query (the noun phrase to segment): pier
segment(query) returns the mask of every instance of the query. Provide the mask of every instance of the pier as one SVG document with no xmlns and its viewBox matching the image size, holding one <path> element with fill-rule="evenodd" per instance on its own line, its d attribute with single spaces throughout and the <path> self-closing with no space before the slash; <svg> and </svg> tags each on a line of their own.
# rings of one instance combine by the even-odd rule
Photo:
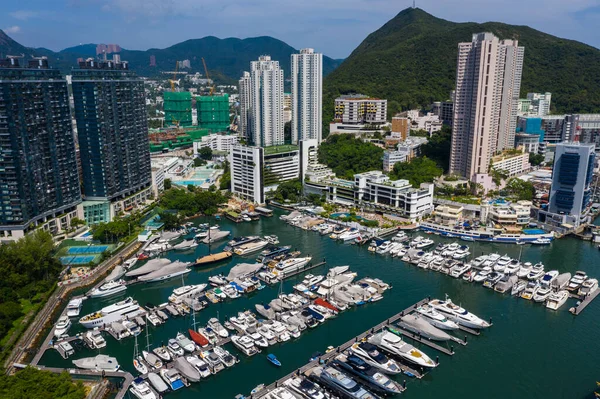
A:
<svg viewBox="0 0 600 399">
<path fill-rule="evenodd" d="M 427 297 L 375 326 L 334 349 L 324 354 L 291 373 L 281 378 L 267 386 L 259 392 L 249 397 L 255 399 L 264 397 L 275 388 L 281 386 L 287 380 L 297 375 L 304 374 L 313 367 L 318 366 L 322 362 L 326 362 L 332 359 L 349 348 L 355 343 L 383 330 L 399 320 L 404 316 L 411 313 L 417 308 L 429 302 Z M 404 335 L 416 341 L 448 355 L 453 355 L 455 350 L 451 349 L 445 348 L 423 337 L 418 336 L 394 325 L 394 329 L 398 330 Z M 403 363 L 398 362 L 403 372 L 408 375 L 413 374 L 416 378 L 421 379 L 426 373 L 422 371 L 418 371 Z M 466 342 L 456 338 L 461 344 L 466 345 Z M 475 332 L 474 330 L 469 329 L 467 330 Z"/>
<path fill-rule="evenodd" d="M 568 310 L 574 315 L 579 315 L 600 293 L 600 289 L 596 289 L 596 290 L 587 296 L 586 296 L 582 301 L 580 297 L 572 294 L 570 296 L 575 298 L 580 299 L 580 303 L 578 305 L 571 308 Z"/>
</svg>

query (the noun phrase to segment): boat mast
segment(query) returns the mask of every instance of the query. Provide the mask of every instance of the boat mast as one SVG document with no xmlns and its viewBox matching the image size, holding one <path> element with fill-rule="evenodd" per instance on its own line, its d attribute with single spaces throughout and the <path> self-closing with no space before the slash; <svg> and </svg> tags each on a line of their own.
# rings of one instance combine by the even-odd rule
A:
<svg viewBox="0 0 600 399">
<path fill-rule="evenodd" d="M 147 319 L 146 328 L 146 332 L 147 344 L 146 348 L 149 352 L 150 346 L 149 339 L 148 326 L 149 322 Z M 136 342 L 137 344 L 137 339 Z"/>
</svg>

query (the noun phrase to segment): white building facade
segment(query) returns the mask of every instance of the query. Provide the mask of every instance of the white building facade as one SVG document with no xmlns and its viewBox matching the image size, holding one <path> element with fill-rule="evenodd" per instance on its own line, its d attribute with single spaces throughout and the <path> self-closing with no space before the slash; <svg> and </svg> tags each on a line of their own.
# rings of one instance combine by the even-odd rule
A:
<svg viewBox="0 0 600 399">
<path fill-rule="evenodd" d="M 238 132 L 240 136 L 248 140 L 251 135 L 251 127 L 248 120 L 251 103 L 251 81 L 249 72 L 244 72 L 242 77 L 240 78 L 238 90 L 239 94 L 239 113 Z"/>
<path fill-rule="evenodd" d="M 291 54 L 291 78 L 292 82 L 291 105 L 292 114 L 291 117 L 291 139 L 293 144 L 297 144 L 300 140 L 308 140 L 315 139 L 320 143 L 322 139 L 322 78 L 323 74 L 322 67 L 322 54 L 316 53 L 310 48 L 300 50 L 300 54 Z"/>
<path fill-rule="evenodd" d="M 261 204 L 265 202 L 262 177 L 263 161 L 263 149 L 259 147 L 252 147 L 240 145 L 233 146 L 229 155 L 231 182 L 231 192 L 236 196 L 245 200 Z"/>
<path fill-rule="evenodd" d="M 198 152 L 201 148 L 206 147 L 210 148 L 213 151 L 220 151 L 229 152 L 233 146 L 239 143 L 239 134 L 231 134 L 229 135 L 214 133 L 202 137 L 200 141 L 194 141 L 193 146 L 194 156 L 198 155 Z"/>
<path fill-rule="evenodd" d="M 248 113 L 248 122 L 251 127 L 251 134 L 248 136 L 253 145 L 265 147 L 284 144 L 284 72 L 280 67 L 278 61 L 273 61 L 270 56 L 260 56 L 258 61 L 251 61 L 250 82 L 251 87 L 250 100 L 250 107 Z"/>
</svg>

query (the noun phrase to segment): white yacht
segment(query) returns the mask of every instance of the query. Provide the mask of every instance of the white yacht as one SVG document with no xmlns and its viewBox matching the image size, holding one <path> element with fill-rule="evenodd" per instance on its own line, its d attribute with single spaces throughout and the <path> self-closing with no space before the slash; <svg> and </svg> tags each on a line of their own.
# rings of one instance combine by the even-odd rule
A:
<svg viewBox="0 0 600 399">
<path fill-rule="evenodd" d="M 355 239 L 361 236 L 360 232 L 357 228 L 352 228 L 348 230 L 339 235 L 338 235 L 337 239 L 344 241 L 350 241 Z"/>
<path fill-rule="evenodd" d="M 505 267 L 504 273 L 506 275 L 515 275 L 519 272 L 521 267 L 521 263 L 518 260 L 514 259 Z"/>
<path fill-rule="evenodd" d="M 168 391 L 169 388 L 162 378 L 157 374 L 153 372 L 149 372 L 147 376 L 149 381 L 154 388 L 159 394 Z"/>
<path fill-rule="evenodd" d="M 534 302 L 541 303 L 545 302 L 548 299 L 552 292 L 552 290 L 550 286 L 542 285 L 537 291 L 532 298 Z"/>
<path fill-rule="evenodd" d="M 129 297 L 124 300 L 103 308 L 100 310 L 82 317 L 79 321 L 84 327 L 89 328 L 99 327 L 111 324 L 112 322 L 120 320 L 124 318 L 126 314 L 135 312 L 141 309 L 139 305 L 133 298 Z"/>
<path fill-rule="evenodd" d="M 417 313 L 433 326 L 445 330 L 456 330 L 460 327 L 454 321 L 450 320 L 443 315 L 427 304 L 424 304 L 416 309 Z"/>
<path fill-rule="evenodd" d="M 100 349 L 106 346 L 106 342 L 102 335 L 100 331 L 96 329 L 92 330 L 84 333 L 84 340 L 88 345 L 92 349 Z"/>
<path fill-rule="evenodd" d="M 245 336 L 232 336 L 231 339 L 232 343 L 243 353 L 248 356 L 252 356 L 260 352 L 255 346 L 253 341 L 250 337 L 243 335 Z"/>
<path fill-rule="evenodd" d="M 270 242 L 266 240 L 259 240 L 240 245 L 234 248 L 233 252 L 238 255 L 241 256 L 249 255 L 259 251 L 266 247 Z"/>
<path fill-rule="evenodd" d="M 427 238 L 423 238 L 417 242 L 415 246 L 418 249 L 424 249 L 436 243 L 431 239 Z"/>
<path fill-rule="evenodd" d="M 302 257 L 298 258 L 293 258 L 287 259 L 278 263 L 276 267 L 278 273 L 284 277 L 297 271 L 301 269 L 309 263 L 313 259 L 310 257 Z"/>
<path fill-rule="evenodd" d="M 152 367 L 158 370 L 158 369 L 162 368 L 163 364 L 163 362 L 154 354 L 150 352 L 146 351 L 142 351 L 142 355 L 144 360 Z"/>
<path fill-rule="evenodd" d="M 528 283 L 526 280 L 519 280 L 512 286 L 511 291 L 511 295 L 513 296 L 520 295 L 523 290 L 527 287 Z"/>
<path fill-rule="evenodd" d="M 350 347 L 350 351 L 365 361 L 365 362 L 387 374 L 398 374 L 402 372 L 401 368 L 394 360 L 390 359 L 378 350 L 378 347 L 368 342 L 357 342 Z"/>
<path fill-rule="evenodd" d="M 184 350 L 179 344 L 176 339 L 170 338 L 172 339 L 169 339 L 167 344 L 167 348 L 173 355 L 178 356 L 183 356 L 184 354 Z"/>
<path fill-rule="evenodd" d="M 385 254 L 389 252 L 392 248 L 392 242 L 390 241 L 386 241 L 377 247 L 377 248 L 375 252 L 378 254 Z"/>
<path fill-rule="evenodd" d="M 445 301 L 434 299 L 429 304 L 439 312 L 457 323 L 466 327 L 478 329 L 490 327 L 489 323 L 480 318 L 461 307 L 455 304 L 447 297 Z"/>
<path fill-rule="evenodd" d="M 67 306 L 67 316 L 70 317 L 75 317 L 79 316 L 83 302 L 83 298 L 75 298 L 71 300 L 70 300 Z"/>
<path fill-rule="evenodd" d="M 500 273 L 504 273 L 505 270 L 508 265 L 511 261 L 512 260 L 509 256 L 505 255 L 498 259 L 496 263 L 493 267 L 493 270 Z"/>
<path fill-rule="evenodd" d="M 563 306 L 569 297 L 569 292 L 565 290 L 561 290 L 561 291 L 550 294 L 550 295 L 547 300 L 546 305 L 547 308 L 553 310 L 557 310 L 562 306 Z"/>
<path fill-rule="evenodd" d="M 200 284 L 196 285 L 185 285 L 174 289 L 172 294 L 168 298 L 169 301 L 175 303 L 179 303 L 185 298 L 190 298 L 198 296 L 202 292 L 207 288 L 207 284 Z"/>
<path fill-rule="evenodd" d="M 531 262 L 524 262 L 519 269 L 516 274 L 518 278 L 526 278 L 529 273 L 532 269 L 533 266 Z"/>
<path fill-rule="evenodd" d="M 538 263 L 533 266 L 531 270 L 527 275 L 527 279 L 530 280 L 537 280 L 543 276 L 544 274 L 544 268 L 543 264 L 539 263 Z"/>
<path fill-rule="evenodd" d="M 229 336 L 229 332 L 221 324 L 217 318 L 212 318 L 208 320 L 207 326 L 218 335 L 222 338 L 226 338 Z"/>
<path fill-rule="evenodd" d="M 460 248 L 454 252 L 454 253 L 452 256 L 453 259 L 460 260 L 465 258 L 469 256 L 470 255 L 469 248 L 468 246 L 460 246 Z"/>
<path fill-rule="evenodd" d="M 54 337 L 58 338 L 67 333 L 71 326 L 71 322 L 68 316 L 61 316 L 58 320 L 55 326 L 54 333 Z"/>
<path fill-rule="evenodd" d="M 159 398 L 156 394 L 150 387 L 149 383 L 145 381 L 145 380 L 141 378 L 137 378 L 132 382 L 129 390 L 133 395 L 139 399 L 157 399 Z"/>
<path fill-rule="evenodd" d="M 211 375 L 211 372 L 206 362 L 203 360 L 194 355 L 190 355 L 186 357 L 186 359 L 189 363 L 197 369 L 200 374 L 202 378 L 206 378 Z"/>
<path fill-rule="evenodd" d="M 176 338 L 175 338 L 177 342 L 182 349 L 187 352 L 192 352 L 196 349 L 194 342 L 192 341 L 183 334 L 179 332 L 178 334 L 177 332 Z"/>
<path fill-rule="evenodd" d="M 550 287 L 552 282 L 558 277 L 559 273 L 557 270 L 551 270 L 544 274 L 542 278 L 540 280 L 540 284 L 544 286 Z"/>
<path fill-rule="evenodd" d="M 368 342 L 404 360 L 422 367 L 431 368 L 437 367 L 437 363 L 423 352 L 404 341 L 397 335 L 387 331 L 383 331 L 371 336 L 368 340 Z"/>
<path fill-rule="evenodd" d="M 170 361 L 172 358 L 170 352 L 163 346 L 152 349 L 154 350 L 151 351 L 162 360 L 166 362 Z"/>
<path fill-rule="evenodd" d="M 568 286 L 567 284 L 566 290 L 573 292 L 580 288 L 581 286 L 588 277 L 586 273 L 582 271 L 577 271 L 569 281 Z"/>
<path fill-rule="evenodd" d="M 107 282 L 99 287 L 95 289 L 90 293 L 90 297 L 94 298 L 99 297 L 104 297 L 116 294 L 125 291 L 127 287 L 124 280 L 118 280 L 116 281 L 112 280 Z"/>
<path fill-rule="evenodd" d="M 278 340 L 274 333 L 265 325 L 261 325 L 257 330 L 260 335 L 266 340 L 269 345 L 273 345 L 277 343 L 279 341 Z"/>
<path fill-rule="evenodd" d="M 470 263 L 459 263 L 450 269 L 450 273 L 449 274 L 450 276 L 455 278 L 459 278 L 465 273 L 472 268 Z"/>
<path fill-rule="evenodd" d="M 522 298 L 528 300 L 532 300 L 534 296 L 537 292 L 540 287 L 538 283 L 534 281 L 530 281 L 527 286 L 522 292 L 520 296 Z"/>
<path fill-rule="evenodd" d="M 78 367 L 84 369 L 98 371 L 105 371 L 116 372 L 120 367 L 118 363 L 116 358 L 106 355 L 100 354 L 96 356 L 74 360 L 73 359 L 73 364 Z"/>
<path fill-rule="evenodd" d="M 584 297 L 594 292 L 598 289 L 598 280 L 596 279 L 589 279 L 585 281 L 584 281 L 578 291 L 578 295 Z"/>
</svg>

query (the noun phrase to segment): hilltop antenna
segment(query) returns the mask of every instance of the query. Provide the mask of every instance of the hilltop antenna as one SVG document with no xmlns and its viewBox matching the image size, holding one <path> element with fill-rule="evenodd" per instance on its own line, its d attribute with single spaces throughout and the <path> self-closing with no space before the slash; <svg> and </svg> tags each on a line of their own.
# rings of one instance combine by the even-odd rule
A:
<svg viewBox="0 0 600 399">
<path fill-rule="evenodd" d="M 416 0 L 413 0 L 413 7 L 411 8 L 416 9 Z"/>
</svg>

